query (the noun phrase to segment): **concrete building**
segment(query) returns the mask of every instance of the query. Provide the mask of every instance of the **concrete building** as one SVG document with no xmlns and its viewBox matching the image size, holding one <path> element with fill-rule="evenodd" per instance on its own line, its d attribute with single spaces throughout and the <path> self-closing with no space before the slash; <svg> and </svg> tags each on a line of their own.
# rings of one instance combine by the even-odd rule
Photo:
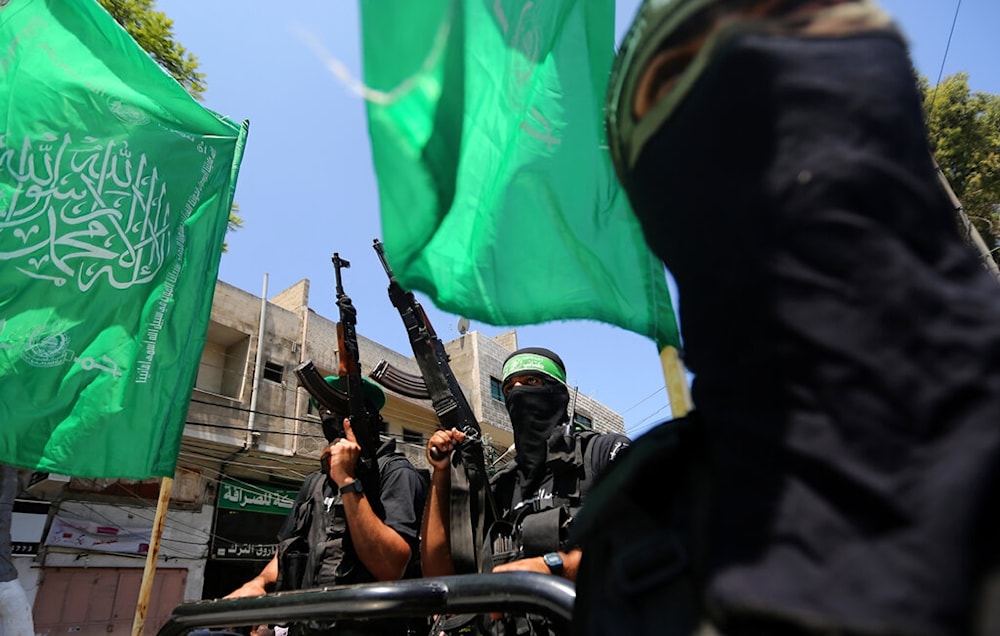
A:
<svg viewBox="0 0 1000 636">
<path fill-rule="evenodd" d="M 275 536 L 290 508 L 303 477 L 317 467 L 324 443 L 317 414 L 292 371 L 302 362 L 311 359 L 324 375 L 337 370 L 337 323 L 309 309 L 309 280 L 303 280 L 265 302 L 260 297 L 219 281 L 215 291 L 211 321 L 190 406 L 160 550 L 145 632 L 154 634 L 178 602 L 223 596 L 257 573 L 273 557 Z M 104 634 L 130 632 L 161 481 L 95 480 L 37 474 L 15 513 L 13 533 L 20 579 L 33 603 L 37 633 Z M 518 346 L 515 330 L 490 338 L 472 330 L 445 344 L 454 372 L 482 428 L 490 461 L 507 461 L 513 438 L 500 391 L 499 373 L 502 360 Z M 426 467 L 423 445 L 438 425 L 430 401 L 410 398 L 388 391 L 382 414 L 390 434 L 418 467 Z M 571 398 L 576 426 L 623 433 L 623 417 L 580 393 Z M 359 334 L 360 363 L 367 373 L 382 359 L 410 374 L 420 374 L 411 352 L 395 352 Z"/>
</svg>

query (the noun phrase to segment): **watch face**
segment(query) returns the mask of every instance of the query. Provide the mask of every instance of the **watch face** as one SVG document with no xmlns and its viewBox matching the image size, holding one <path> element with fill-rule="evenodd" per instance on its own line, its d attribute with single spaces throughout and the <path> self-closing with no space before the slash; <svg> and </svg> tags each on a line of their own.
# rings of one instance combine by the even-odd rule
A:
<svg viewBox="0 0 1000 636">
<path fill-rule="evenodd" d="M 563 566 L 563 561 L 561 557 L 556 553 L 549 553 L 542 556 L 547 566 L 554 572 L 561 570 Z"/>
</svg>

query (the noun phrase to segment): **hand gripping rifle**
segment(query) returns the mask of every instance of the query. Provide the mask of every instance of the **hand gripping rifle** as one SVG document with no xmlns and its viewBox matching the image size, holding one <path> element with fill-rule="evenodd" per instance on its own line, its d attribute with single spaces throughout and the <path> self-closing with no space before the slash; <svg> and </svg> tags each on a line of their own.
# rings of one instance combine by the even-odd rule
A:
<svg viewBox="0 0 1000 636">
<path fill-rule="evenodd" d="M 421 376 L 417 376 L 397 369 L 384 360 L 379 362 L 370 375 L 372 379 L 390 389 L 406 396 L 431 400 L 438 420 L 444 430 L 454 428 L 467 434 L 466 441 L 457 448 L 452 457 L 452 471 L 450 532 L 452 560 L 458 573 L 489 571 L 492 567 L 481 562 L 480 547 L 484 545 L 486 529 L 500 517 L 491 489 L 483 450 L 481 428 L 450 366 L 448 356 L 421 306 L 412 293 L 403 289 L 394 275 L 387 261 L 382 244 L 375 238 L 373 246 L 389 279 L 388 295 L 403 320 Z"/>
</svg>

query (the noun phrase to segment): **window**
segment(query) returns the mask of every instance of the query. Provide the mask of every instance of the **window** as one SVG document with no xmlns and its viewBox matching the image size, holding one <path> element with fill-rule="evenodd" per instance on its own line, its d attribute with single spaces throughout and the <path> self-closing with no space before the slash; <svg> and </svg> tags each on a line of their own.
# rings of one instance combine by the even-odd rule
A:
<svg viewBox="0 0 1000 636">
<path fill-rule="evenodd" d="M 268 361 L 264 363 L 263 378 L 281 384 L 283 375 L 283 365 L 282 365 Z"/>
<path fill-rule="evenodd" d="M 491 397 L 495 400 L 502 402 L 504 401 L 502 390 L 502 385 L 500 380 L 496 378 L 491 376 L 490 379 Z"/>
<path fill-rule="evenodd" d="M 574 413 L 573 420 L 573 427 L 575 431 L 592 430 L 592 419 L 589 417 L 580 413 Z"/>
<path fill-rule="evenodd" d="M 421 432 L 403 427 L 403 442 L 415 444 L 423 446 L 424 442 L 424 438 Z"/>
<path fill-rule="evenodd" d="M 241 395 L 250 342 L 249 335 L 215 322 L 210 322 L 205 345 L 203 351 L 195 384 L 196 389 L 237 399 L 239 399 Z"/>
</svg>

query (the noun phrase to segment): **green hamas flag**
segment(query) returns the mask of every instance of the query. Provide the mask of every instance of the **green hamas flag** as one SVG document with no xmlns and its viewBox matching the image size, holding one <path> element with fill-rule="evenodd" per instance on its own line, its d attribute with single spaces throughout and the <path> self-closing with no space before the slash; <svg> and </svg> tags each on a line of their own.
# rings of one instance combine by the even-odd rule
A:
<svg viewBox="0 0 1000 636">
<path fill-rule="evenodd" d="M 247 129 L 203 108 L 160 68 L 94 0 L 9 0 L 0 6 L 0 260 L 0 462 L 76 476 L 139 478 L 173 475 L 193 383 L 204 342 L 224 236 Z"/>
<path fill-rule="evenodd" d="M 388 258 L 404 286 L 427 293 L 441 309 L 496 325 L 531 324 L 560 319 L 595 319 L 651 337 L 660 347 L 679 344 L 663 264 L 651 254 L 614 174 L 604 140 L 602 106 L 614 53 L 614 0 L 555 0 L 550 2 L 434 0 L 362 1 L 364 74 L 373 157 L 379 185 L 384 243 Z"/>
</svg>

